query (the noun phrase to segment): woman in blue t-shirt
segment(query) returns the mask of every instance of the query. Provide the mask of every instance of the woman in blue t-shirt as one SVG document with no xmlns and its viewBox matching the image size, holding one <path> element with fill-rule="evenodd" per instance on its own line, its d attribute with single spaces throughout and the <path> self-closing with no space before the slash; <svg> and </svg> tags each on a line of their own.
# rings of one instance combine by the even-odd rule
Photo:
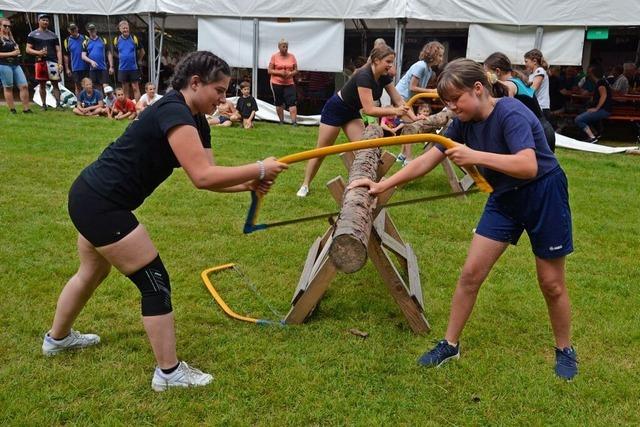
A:
<svg viewBox="0 0 640 427">
<path fill-rule="evenodd" d="M 391 116 L 408 116 L 408 119 L 415 120 L 415 115 L 404 103 L 394 86 L 389 73 L 394 66 L 395 52 L 385 44 L 375 48 L 371 51 L 370 60 L 354 72 L 354 74 L 341 89 L 327 101 L 322 110 L 317 143 L 317 148 L 333 145 L 342 129 L 349 141 L 361 140 L 365 126 L 361 116 L 360 110 L 367 115 L 376 117 Z M 303 183 L 297 193 L 297 197 L 306 197 L 309 191 L 309 187 L 323 160 L 322 158 L 310 159 L 306 166 Z M 387 91 L 394 106 L 384 107 L 376 107 L 375 102 L 381 98 L 383 90 Z"/>
<path fill-rule="evenodd" d="M 216 166 L 211 152 L 210 131 L 204 114 L 210 114 L 225 97 L 230 78 L 230 70 L 227 63 L 208 51 L 189 52 L 178 65 L 172 80 L 173 91 L 146 109 L 126 129 L 123 134 L 106 148 L 97 160 L 84 169 L 71 187 L 68 204 L 69 214 L 78 232 L 77 242 L 80 264 L 78 271 L 66 284 L 59 297 L 52 327 L 43 339 L 42 350 L 44 355 L 52 356 L 64 351 L 97 345 L 101 338 L 94 334 L 83 334 L 70 328 L 95 290 L 107 276 L 113 266 L 130 279 L 140 291 L 142 321 L 157 362 L 151 384 L 154 391 L 163 391 L 171 387 L 204 386 L 212 381 L 212 376 L 179 361 L 176 352 L 176 341 L 169 275 L 158 252 L 145 227 L 139 223 L 133 212 L 177 168 L 182 167 L 196 189 L 225 192 L 254 191 L 266 193 L 276 176 L 288 167 L 274 158 L 234 167 Z"/>
<path fill-rule="evenodd" d="M 448 64 L 438 79 L 438 94 L 443 101 L 457 116 L 446 131 L 447 137 L 462 143 L 451 149 L 432 149 L 423 154 L 389 179 L 377 183 L 367 179 L 354 181 L 349 187 L 368 186 L 371 194 L 379 194 L 391 188 L 425 175 L 438 165 L 446 156 L 459 166 L 479 165 L 494 190 L 487 202 L 478 224 L 453 296 L 448 326 L 444 339 L 419 359 L 421 365 L 435 367 L 460 356 L 459 338 L 473 308 L 480 287 L 494 265 L 510 244 L 516 244 L 523 231 L 529 235 L 535 259 L 539 285 L 546 301 L 556 344 L 556 376 L 569 380 L 577 374 L 576 354 L 570 342 L 570 304 L 565 282 L 565 256 L 573 251 L 571 219 L 566 177 L 546 142 L 540 122 L 521 102 L 509 97 L 496 99 L 491 95 L 492 87 L 482 66 L 468 59 L 458 59 Z"/>
</svg>

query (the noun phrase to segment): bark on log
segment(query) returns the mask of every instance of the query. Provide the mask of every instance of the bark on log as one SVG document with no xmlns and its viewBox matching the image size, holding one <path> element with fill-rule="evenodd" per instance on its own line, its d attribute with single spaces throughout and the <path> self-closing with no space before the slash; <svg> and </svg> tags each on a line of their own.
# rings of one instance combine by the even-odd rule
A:
<svg viewBox="0 0 640 427">
<path fill-rule="evenodd" d="M 432 133 L 444 126 L 455 116 L 450 110 L 445 110 L 436 114 L 430 115 L 426 119 L 417 121 L 416 122 L 405 125 L 402 131 L 402 135 L 409 135 L 421 133 Z"/>
<path fill-rule="evenodd" d="M 330 259 L 338 270 L 347 273 L 354 273 L 363 267 L 367 259 L 367 248 L 373 221 L 373 213 L 375 206 L 375 197 L 369 196 L 367 187 L 359 187 L 352 190 L 345 191 L 340 214 L 336 224 L 333 239 L 329 253 Z M 349 175 L 349 183 L 360 178 L 368 178 L 377 181 L 377 171 L 382 153 L 379 148 L 357 151 Z M 383 129 L 378 125 L 370 125 L 364 130 L 363 139 L 379 138 L 383 136 Z"/>
</svg>

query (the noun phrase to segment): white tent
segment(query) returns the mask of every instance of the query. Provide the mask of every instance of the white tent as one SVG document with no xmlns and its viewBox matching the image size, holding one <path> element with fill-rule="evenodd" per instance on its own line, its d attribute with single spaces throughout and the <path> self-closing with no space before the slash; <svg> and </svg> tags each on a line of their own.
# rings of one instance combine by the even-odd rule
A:
<svg viewBox="0 0 640 427">
<path fill-rule="evenodd" d="M 202 0 L 186 1 L 164 0 L 0 0 L 0 10 L 60 13 L 72 13 L 112 15 L 132 13 L 164 13 L 168 14 L 255 18 L 272 18 L 289 17 L 313 19 L 376 19 L 403 18 L 435 21 L 512 25 L 559 26 L 628 26 L 640 24 L 640 2 L 636 0 L 587 0 L 575 1 L 539 0 L 534 2 L 529 0 L 494 0 L 488 1 L 466 0 L 322 0 L 238 0 L 234 1 Z"/>
<path fill-rule="evenodd" d="M 233 1 L 203 0 L 184 1 L 166 0 L 0 0 L 0 10 L 99 15 L 145 14 L 150 27 L 163 29 L 166 15 L 188 15 L 202 17 L 232 18 L 241 21 L 252 21 L 255 25 L 253 35 L 257 34 L 260 20 L 272 21 L 281 18 L 345 21 L 354 19 L 373 20 L 391 20 L 396 30 L 395 44 L 399 72 L 402 61 L 402 49 L 405 29 L 417 26 L 429 28 L 435 25 L 452 25 L 456 28 L 469 28 L 473 38 L 466 55 L 479 60 L 494 50 L 507 50 L 515 63 L 527 49 L 544 47 L 545 54 L 551 62 L 569 64 L 580 63 L 584 30 L 587 26 L 627 26 L 640 25 L 640 0 L 571 0 L 567 1 L 547 0 L 492 0 L 488 1 L 468 0 L 294 0 L 237 0 Z M 153 32 L 149 42 L 149 53 L 156 52 L 156 57 L 149 63 L 152 80 L 157 81 L 160 59 L 158 53 L 161 49 L 163 31 Z M 254 37 L 253 64 L 255 71 L 259 60 L 259 37 Z"/>
</svg>

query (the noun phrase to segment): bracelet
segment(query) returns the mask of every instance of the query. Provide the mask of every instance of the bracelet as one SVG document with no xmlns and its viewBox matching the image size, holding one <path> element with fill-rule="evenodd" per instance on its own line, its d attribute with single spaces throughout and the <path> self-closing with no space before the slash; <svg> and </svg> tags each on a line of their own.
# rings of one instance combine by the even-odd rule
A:
<svg viewBox="0 0 640 427">
<path fill-rule="evenodd" d="M 265 178 L 266 174 L 264 163 L 262 160 L 258 160 L 257 162 L 259 166 L 259 175 L 258 179 L 261 180 L 262 180 Z"/>
</svg>

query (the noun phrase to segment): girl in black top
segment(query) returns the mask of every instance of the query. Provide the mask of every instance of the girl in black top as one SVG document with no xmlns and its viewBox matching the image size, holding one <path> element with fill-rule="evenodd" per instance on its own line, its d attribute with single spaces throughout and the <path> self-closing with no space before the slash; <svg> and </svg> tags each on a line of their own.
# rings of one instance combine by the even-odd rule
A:
<svg viewBox="0 0 640 427">
<path fill-rule="evenodd" d="M 405 105 L 403 100 L 393 84 L 393 80 L 389 75 L 390 70 L 394 67 L 395 54 L 393 50 L 384 44 L 372 50 L 369 61 L 362 68 L 358 69 L 341 90 L 327 101 L 321 113 L 321 122 L 317 142 L 317 148 L 333 145 L 342 129 L 350 142 L 360 140 L 364 131 L 364 125 L 360 113 L 361 108 L 365 114 L 376 117 L 389 116 L 407 116 L 411 121 L 416 119 L 412 111 Z M 315 176 L 322 162 L 322 158 L 310 159 L 306 166 L 304 181 L 297 194 L 300 197 L 306 197 L 311 182 Z M 376 107 L 374 102 L 380 99 L 383 89 L 389 94 L 394 107 Z"/>
<path fill-rule="evenodd" d="M 152 384 L 153 390 L 162 391 L 173 386 L 184 387 L 209 384 L 213 377 L 178 361 L 177 355 L 169 276 L 148 233 L 132 213 L 177 167 L 183 167 L 196 188 L 227 192 L 255 190 L 263 193 L 268 191 L 273 181 L 287 166 L 272 158 L 236 167 L 221 167 L 214 164 L 211 150 L 209 129 L 204 114 L 211 114 L 218 104 L 225 101 L 230 71 L 226 62 L 209 52 L 200 51 L 188 54 L 177 67 L 172 83 L 174 91 L 144 110 L 116 141 L 107 147 L 97 160 L 86 168 L 74 182 L 69 195 L 69 214 L 78 231 L 79 271 L 68 281 L 59 298 L 52 328 L 45 336 L 42 348 L 45 355 L 53 355 L 65 350 L 98 344 L 99 336 L 92 334 L 82 334 L 71 329 L 72 324 L 94 291 L 108 274 L 112 265 L 131 279 L 140 290 L 143 322 L 157 362 Z"/>
<path fill-rule="evenodd" d="M 612 105 L 612 95 L 610 86 L 604 77 L 604 72 L 602 66 L 596 64 L 589 67 L 587 78 L 595 83 L 596 87 L 593 97 L 593 103 L 594 107 L 589 108 L 583 113 L 579 115 L 575 118 L 575 122 L 578 127 L 584 131 L 588 138 L 586 142 L 594 143 L 598 143 L 598 138 L 591 129 L 590 125 L 596 124 L 611 115 Z"/>
</svg>

